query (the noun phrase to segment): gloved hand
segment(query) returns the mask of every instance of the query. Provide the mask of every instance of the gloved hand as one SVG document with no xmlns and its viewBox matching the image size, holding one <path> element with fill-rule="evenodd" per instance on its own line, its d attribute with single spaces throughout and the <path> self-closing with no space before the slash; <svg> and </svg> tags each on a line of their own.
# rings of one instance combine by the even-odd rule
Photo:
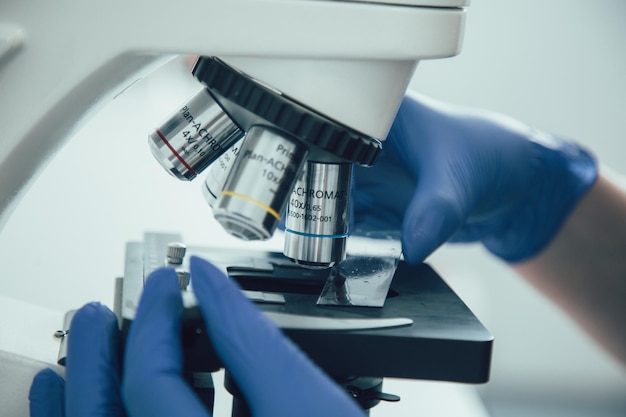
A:
<svg viewBox="0 0 626 417">
<path fill-rule="evenodd" d="M 192 284 L 213 345 L 222 362 L 231 374 L 245 397 L 253 415 L 258 417 L 325 416 L 364 416 L 363 412 L 355 402 L 292 344 L 241 292 L 221 271 L 199 258 L 193 257 L 190 262 Z M 130 331 L 125 353 L 123 391 L 124 402 L 131 417 L 168 417 L 176 415 L 191 417 L 207 416 L 208 413 L 182 378 L 182 352 L 180 339 L 181 319 L 183 307 L 175 273 L 169 269 L 156 270 L 148 279 L 137 314 Z"/>
<path fill-rule="evenodd" d="M 180 335 L 183 304 L 175 272 L 170 269 L 161 269 L 154 272 L 147 281 L 138 310 L 127 340 L 121 389 L 119 379 L 120 337 L 115 316 L 107 308 L 95 303 L 86 305 L 77 312 L 71 324 L 67 359 L 66 382 L 51 369 L 43 370 L 35 377 L 29 396 L 32 417 L 75 417 L 96 416 L 119 417 L 125 416 L 121 396 L 129 417 L 153 417 L 181 415 L 188 417 L 209 416 L 208 412 L 182 377 L 182 351 Z M 210 264 L 198 258 L 191 258 L 191 270 L 193 286 L 215 350 L 243 393 L 254 416 L 361 416 L 365 414 L 353 400 L 289 341 L 239 290 L 223 273 Z"/>
<path fill-rule="evenodd" d="M 512 119 L 500 115 L 458 108 L 442 104 L 410 92 L 403 101 L 378 160 L 372 168 L 355 167 L 352 197 L 354 225 L 357 233 L 364 230 L 402 230 L 403 254 L 409 263 L 419 263 L 446 241 L 467 242 L 480 241 L 491 252 L 505 261 L 514 262 L 528 259 L 539 253 L 556 233 L 570 212 L 596 179 L 597 166 L 593 157 L 581 147 L 535 130 Z"/>
<path fill-rule="evenodd" d="M 98 303 L 90 303 L 78 310 L 74 315 L 69 332 L 66 366 L 66 381 L 51 369 L 44 369 L 35 376 L 29 394 L 31 417 L 81 417 L 85 416 L 120 417 L 125 415 L 122 403 L 119 378 L 121 345 L 117 319 L 109 309 Z"/>
</svg>

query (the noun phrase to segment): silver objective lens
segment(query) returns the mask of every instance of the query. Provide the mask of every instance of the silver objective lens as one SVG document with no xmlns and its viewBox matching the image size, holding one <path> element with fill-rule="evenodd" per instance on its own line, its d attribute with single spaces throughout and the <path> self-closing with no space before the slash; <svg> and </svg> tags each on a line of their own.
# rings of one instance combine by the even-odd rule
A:
<svg viewBox="0 0 626 417">
<path fill-rule="evenodd" d="M 336 164 L 329 164 L 309 161 L 294 188 L 287 208 L 284 250 L 284 254 L 298 264 L 318 268 L 330 267 L 344 259 L 346 241 L 348 234 L 348 212 L 352 164 L 348 163 Z"/>
<path fill-rule="evenodd" d="M 219 157 L 209 168 L 202 190 L 205 198 L 209 206 L 213 208 L 221 192 L 241 147 L 243 146 L 243 140 L 240 140 Z"/>
<path fill-rule="evenodd" d="M 149 135 L 149 143 L 152 153 L 161 165 L 172 175 L 182 180 L 190 180 L 194 178 L 231 146 L 243 137 L 244 133 L 229 117 L 213 99 L 207 91 L 203 89 L 184 105 L 157 129 Z"/>
<path fill-rule="evenodd" d="M 214 217 L 230 234 L 245 240 L 262 240 L 271 237 L 277 226 L 308 152 L 307 148 L 299 142 L 290 140 L 263 127 L 253 126 L 247 134 L 239 154 L 216 203 L 214 209 Z"/>
</svg>

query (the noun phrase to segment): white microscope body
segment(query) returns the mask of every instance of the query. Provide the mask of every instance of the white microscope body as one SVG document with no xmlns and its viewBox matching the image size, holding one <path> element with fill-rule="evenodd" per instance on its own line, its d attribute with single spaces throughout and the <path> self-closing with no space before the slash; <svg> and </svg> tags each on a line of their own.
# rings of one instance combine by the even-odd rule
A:
<svg viewBox="0 0 626 417">
<path fill-rule="evenodd" d="M 295 101 L 336 122 L 373 139 L 384 140 L 419 60 L 454 56 L 460 51 L 467 0 L 390 0 L 368 1 L 299 0 L 187 0 L 183 2 L 150 0 L 88 2 L 83 0 L 1 0 L 0 5 L 0 230 L 21 198 L 46 163 L 89 117 L 139 79 L 177 55 L 195 55 L 215 57 Z M 42 364 L 33 363 L 28 366 L 23 359 L 5 355 L 0 358 L 4 384 L 23 391 Z M 1 402 L 13 401 L 10 390 L 0 397 Z"/>
<path fill-rule="evenodd" d="M 460 50 L 467 0 L 324 1 L 302 0 L 189 0 L 182 2 L 137 0 L 130 2 L 118 0 L 97 3 L 73 0 L 23 2 L 18 0 L 6 0 L 0 4 L 0 227 L 6 221 L 18 199 L 45 163 L 87 117 L 137 80 L 175 54 L 213 56 L 329 118 L 365 135 L 380 140 L 384 139 L 419 60 L 452 56 Z"/>
</svg>

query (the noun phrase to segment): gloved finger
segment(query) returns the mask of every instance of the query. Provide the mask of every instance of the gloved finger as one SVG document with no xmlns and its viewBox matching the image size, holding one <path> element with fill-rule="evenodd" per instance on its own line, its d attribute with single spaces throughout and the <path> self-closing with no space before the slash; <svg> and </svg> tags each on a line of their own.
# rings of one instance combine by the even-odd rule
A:
<svg viewBox="0 0 626 417">
<path fill-rule="evenodd" d="M 402 244 L 404 259 L 412 265 L 423 261 L 440 246 L 451 238 L 462 225 L 466 217 L 458 203 L 457 198 L 452 195 L 441 192 L 439 187 L 433 187 L 437 192 L 426 192 L 419 186 L 406 212 L 402 230 Z"/>
<path fill-rule="evenodd" d="M 315 365 L 291 342 L 283 336 L 282 332 L 261 313 L 254 304 L 244 297 L 239 288 L 214 266 L 200 258 L 192 257 L 191 262 L 192 283 L 214 348 L 243 393 L 254 415 L 259 416 L 281 416 L 304 415 L 345 416 L 363 415 L 357 405 L 325 374 Z"/>
<path fill-rule="evenodd" d="M 65 383 L 62 377 L 61 377 L 50 368 L 41 370 L 34 378 L 29 393 L 29 408 L 31 417 L 65 417 Z"/>
<path fill-rule="evenodd" d="M 88 303 L 75 313 L 70 326 L 66 364 L 66 409 L 68 417 L 98 416 L 119 417 L 125 415 L 121 399 L 119 374 L 120 368 L 120 354 L 121 342 L 117 319 L 113 312 L 99 303 Z"/>
<path fill-rule="evenodd" d="M 350 203 L 352 207 L 351 218 L 352 223 L 350 230 L 356 233 L 378 230 L 400 230 L 405 212 L 415 190 L 416 180 L 404 167 L 390 147 L 385 147 L 382 151 L 375 165 L 367 168 L 358 166 L 354 166 Z"/>
<path fill-rule="evenodd" d="M 183 311 L 182 300 L 175 270 L 162 268 L 154 272 L 148 277 L 135 318 L 131 326 L 125 350 L 124 375 L 122 391 L 125 405 L 130 416 L 135 417 L 148 416 L 153 417 L 182 415 L 190 417 L 209 416 L 208 412 L 182 377 L 183 362 L 181 340 L 181 323 Z"/>
</svg>

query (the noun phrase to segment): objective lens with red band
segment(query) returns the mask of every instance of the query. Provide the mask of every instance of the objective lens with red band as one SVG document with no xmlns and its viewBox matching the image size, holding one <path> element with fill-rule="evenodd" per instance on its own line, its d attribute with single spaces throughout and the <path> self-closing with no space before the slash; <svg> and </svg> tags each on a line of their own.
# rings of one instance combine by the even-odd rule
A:
<svg viewBox="0 0 626 417">
<path fill-rule="evenodd" d="M 152 153 L 160 164 L 172 175 L 182 180 L 192 180 L 218 158 L 236 142 L 244 136 L 244 132 L 237 126 L 208 93 L 206 89 L 202 89 L 193 98 L 183 105 L 158 128 L 149 135 L 149 143 Z"/>
</svg>

